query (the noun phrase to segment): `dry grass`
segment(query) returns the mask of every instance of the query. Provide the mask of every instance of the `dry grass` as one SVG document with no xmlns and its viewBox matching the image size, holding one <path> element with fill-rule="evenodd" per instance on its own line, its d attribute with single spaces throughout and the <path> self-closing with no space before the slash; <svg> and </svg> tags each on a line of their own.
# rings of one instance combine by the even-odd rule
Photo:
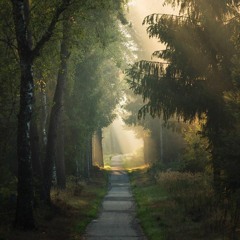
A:
<svg viewBox="0 0 240 240">
<path fill-rule="evenodd" d="M 227 231 L 223 234 L 223 228 L 216 228 L 218 225 L 223 213 L 214 195 L 214 192 L 211 186 L 211 178 L 203 174 L 197 174 L 174 172 L 158 172 L 153 176 L 146 170 L 139 171 L 131 172 L 131 181 L 133 188 L 133 192 L 137 202 L 138 216 L 145 232 L 150 240 L 217 240 L 221 239 L 228 240 L 235 240 L 239 239 L 239 236 L 230 237 Z"/>
<path fill-rule="evenodd" d="M 99 206 L 107 190 L 107 181 L 106 172 L 98 170 L 94 172 L 93 176 L 89 182 L 83 182 L 77 185 L 70 182 L 68 182 L 68 186 L 66 190 L 62 191 L 56 189 L 52 190 L 53 208 L 40 208 L 35 211 L 35 216 L 37 220 L 37 228 L 35 231 L 25 232 L 15 230 L 11 227 L 11 223 L 14 218 L 14 209 L 8 211 L 8 215 L 5 214 L 5 220 L 1 221 L 0 234 L 0 240 L 69 240 L 78 240 L 82 239 L 82 235 L 87 224 L 97 215 Z M 1 208 L 2 213 L 5 212 Z"/>
</svg>

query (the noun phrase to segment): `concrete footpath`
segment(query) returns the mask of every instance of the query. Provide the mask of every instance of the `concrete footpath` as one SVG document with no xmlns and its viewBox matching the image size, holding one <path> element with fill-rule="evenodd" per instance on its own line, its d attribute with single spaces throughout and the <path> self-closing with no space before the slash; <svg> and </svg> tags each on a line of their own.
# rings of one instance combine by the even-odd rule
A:
<svg viewBox="0 0 240 240">
<path fill-rule="evenodd" d="M 146 240 L 136 218 L 135 205 L 130 188 L 129 179 L 127 174 L 122 168 L 122 156 L 120 155 L 112 158 L 112 165 L 111 163 L 112 170 L 109 181 L 109 190 L 103 201 L 102 205 L 102 209 L 98 218 L 98 219 L 92 221 L 88 226 L 86 230 L 85 239 L 88 240 Z"/>
</svg>

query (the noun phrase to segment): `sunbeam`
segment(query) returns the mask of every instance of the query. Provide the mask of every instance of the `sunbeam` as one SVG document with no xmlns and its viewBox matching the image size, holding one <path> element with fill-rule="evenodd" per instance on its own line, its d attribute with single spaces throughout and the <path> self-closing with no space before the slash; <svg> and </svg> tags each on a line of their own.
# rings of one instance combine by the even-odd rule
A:
<svg viewBox="0 0 240 240">
<path fill-rule="evenodd" d="M 164 44 L 159 43 L 159 42 L 156 38 L 152 38 L 150 39 L 146 31 L 146 26 L 142 26 L 143 19 L 148 15 L 153 14 L 151 13 L 172 14 L 178 14 L 178 10 L 177 9 L 173 10 L 170 6 L 163 6 L 163 0 L 133 0 L 135 1 L 130 1 L 129 6 L 129 10 L 127 16 L 138 36 L 140 36 L 144 51 L 144 57 L 146 60 L 150 60 L 151 56 L 154 51 L 159 50 L 165 49 L 165 48 Z"/>
<path fill-rule="evenodd" d="M 102 146 L 106 146 L 110 147 L 110 152 L 113 154 L 129 154 L 134 152 L 138 150 L 143 147 L 143 143 L 142 139 L 137 138 L 133 130 L 126 126 L 123 121 L 119 116 L 104 132 L 104 136 L 108 134 L 109 134 L 109 138 L 104 138 L 103 144 L 105 144 Z M 110 141 L 111 142 L 106 142 L 106 141 Z"/>
</svg>

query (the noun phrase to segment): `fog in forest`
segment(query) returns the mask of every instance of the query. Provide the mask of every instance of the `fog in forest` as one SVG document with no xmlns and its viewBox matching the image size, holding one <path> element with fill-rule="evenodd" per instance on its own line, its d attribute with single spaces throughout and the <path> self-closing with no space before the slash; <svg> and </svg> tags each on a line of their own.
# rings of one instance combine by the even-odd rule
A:
<svg viewBox="0 0 240 240">
<path fill-rule="evenodd" d="M 240 0 L 91 0 L 87 1 L 65 0 L 0 0 L 0 217 L 0 240 L 11 239 L 25 240 L 112 239 L 128 238 L 162 240 L 173 239 L 196 240 L 240 240 L 240 42 Z"/>
<path fill-rule="evenodd" d="M 170 14 L 177 14 L 177 11 L 172 9 L 170 6 L 163 6 L 163 0 L 133 0 L 128 3 L 126 16 L 128 20 L 131 27 L 135 33 L 137 37 L 141 47 L 140 52 L 141 52 L 140 57 L 142 57 L 146 60 L 152 60 L 152 53 L 155 51 L 165 49 L 165 46 L 161 43 L 155 38 L 149 38 L 147 33 L 146 28 L 142 23 L 145 17 L 153 13 Z M 126 126 L 120 114 L 117 118 L 108 128 L 104 130 L 103 135 L 103 150 L 104 154 L 129 154 L 136 157 L 135 158 L 136 165 L 144 164 L 143 157 L 143 140 L 141 137 L 137 137 L 135 131 L 135 126 Z M 149 134 L 143 129 L 141 128 L 142 134 Z M 131 161 L 130 157 L 127 161 Z M 139 164 L 138 162 L 136 159 L 139 159 Z M 139 132 L 139 126 L 138 129 Z"/>
<path fill-rule="evenodd" d="M 163 0 L 134 0 L 129 2 L 128 6 L 128 10 L 127 17 L 140 40 L 144 53 L 144 57 L 146 60 L 150 60 L 151 56 L 154 51 L 161 50 L 165 48 L 163 44 L 159 43 L 159 41 L 155 38 L 149 38 L 149 37 L 146 31 L 146 26 L 142 25 L 142 23 L 145 17 L 149 15 L 154 13 L 169 14 L 174 14 L 179 13 L 175 10 L 174 10 L 169 6 L 163 6 Z"/>
</svg>

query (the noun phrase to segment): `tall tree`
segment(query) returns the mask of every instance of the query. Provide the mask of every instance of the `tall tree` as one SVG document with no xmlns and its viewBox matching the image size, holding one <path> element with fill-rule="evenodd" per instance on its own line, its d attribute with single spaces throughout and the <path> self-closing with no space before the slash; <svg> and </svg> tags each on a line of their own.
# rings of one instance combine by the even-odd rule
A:
<svg viewBox="0 0 240 240">
<path fill-rule="evenodd" d="M 93 163 L 98 166 L 100 167 L 104 167 L 103 156 L 102 137 L 102 130 L 101 128 L 97 130 L 93 136 L 93 150 L 92 148 L 93 154 L 92 152 L 93 158 Z"/>
<path fill-rule="evenodd" d="M 64 140 L 63 131 L 63 122 L 64 100 L 64 93 L 67 77 L 67 61 L 70 55 L 69 48 L 69 34 L 70 26 L 69 17 L 65 14 L 63 14 L 64 19 L 62 23 L 62 37 L 60 51 L 60 66 L 58 72 L 57 82 L 51 111 L 50 116 L 48 133 L 46 151 L 46 156 L 44 164 L 44 176 L 46 196 L 46 200 L 49 204 L 51 202 L 50 197 L 50 191 L 52 183 L 52 172 L 54 161 L 54 159 L 56 164 L 57 178 L 57 183 L 60 188 L 65 188 L 66 181 L 65 176 L 65 172 L 64 153 L 64 149 L 63 138 Z"/>
<path fill-rule="evenodd" d="M 24 0 L 12 0 L 12 13 L 14 21 L 18 49 L 19 65 L 21 73 L 20 92 L 20 108 L 18 118 L 18 142 L 17 146 L 18 158 L 18 193 L 15 226 L 18 228 L 29 229 L 33 229 L 35 225 L 33 214 L 33 200 L 32 177 L 30 141 L 30 126 L 32 111 L 34 87 L 32 71 L 33 61 L 39 54 L 44 45 L 51 37 L 56 24 L 61 14 L 68 6 L 70 2 L 67 0 L 58 6 L 46 31 L 37 43 L 32 48 L 28 36 L 28 27 L 31 25 L 26 22 L 26 20 L 30 10 L 25 7 Z"/>
<path fill-rule="evenodd" d="M 129 72 L 130 79 L 130 85 L 134 92 L 141 95 L 147 104 L 138 112 L 142 115 L 148 112 L 153 116 L 162 114 L 166 120 L 175 114 L 185 120 L 193 120 L 196 116 L 203 119 L 206 118 L 202 134 L 208 137 L 211 149 L 215 188 L 220 192 L 224 190 L 224 176 L 221 172 L 226 170 L 223 163 L 227 161 L 220 148 L 225 148 L 228 143 L 223 141 L 222 134 L 227 131 L 233 131 L 236 126 L 234 119 L 227 109 L 225 98 L 225 92 L 230 91 L 235 91 L 237 86 L 232 74 L 233 64 L 233 58 L 236 58 L 235 51 L 236 42 L 233 41 L 237 26 L 239 25 L 237 20 L 239 15 L 238 10 L 239 1 L 208 1 L 204 0 L 198 1 L 193 0 L 189 1 L 182 1 L 168 0 L 166 3 L 180 6 L 180 16 L 156 14 L 149 15 L 145 18 L 143 23 L 148 25 L 147 31 L 150 37 L 157 37 L 162 43 L 166 44 L 166 49 L 154 52 L 154 56 L 163 59 L 162 63 L 158 62 L 141 61 L 133 65 Z"/>
</svg>

